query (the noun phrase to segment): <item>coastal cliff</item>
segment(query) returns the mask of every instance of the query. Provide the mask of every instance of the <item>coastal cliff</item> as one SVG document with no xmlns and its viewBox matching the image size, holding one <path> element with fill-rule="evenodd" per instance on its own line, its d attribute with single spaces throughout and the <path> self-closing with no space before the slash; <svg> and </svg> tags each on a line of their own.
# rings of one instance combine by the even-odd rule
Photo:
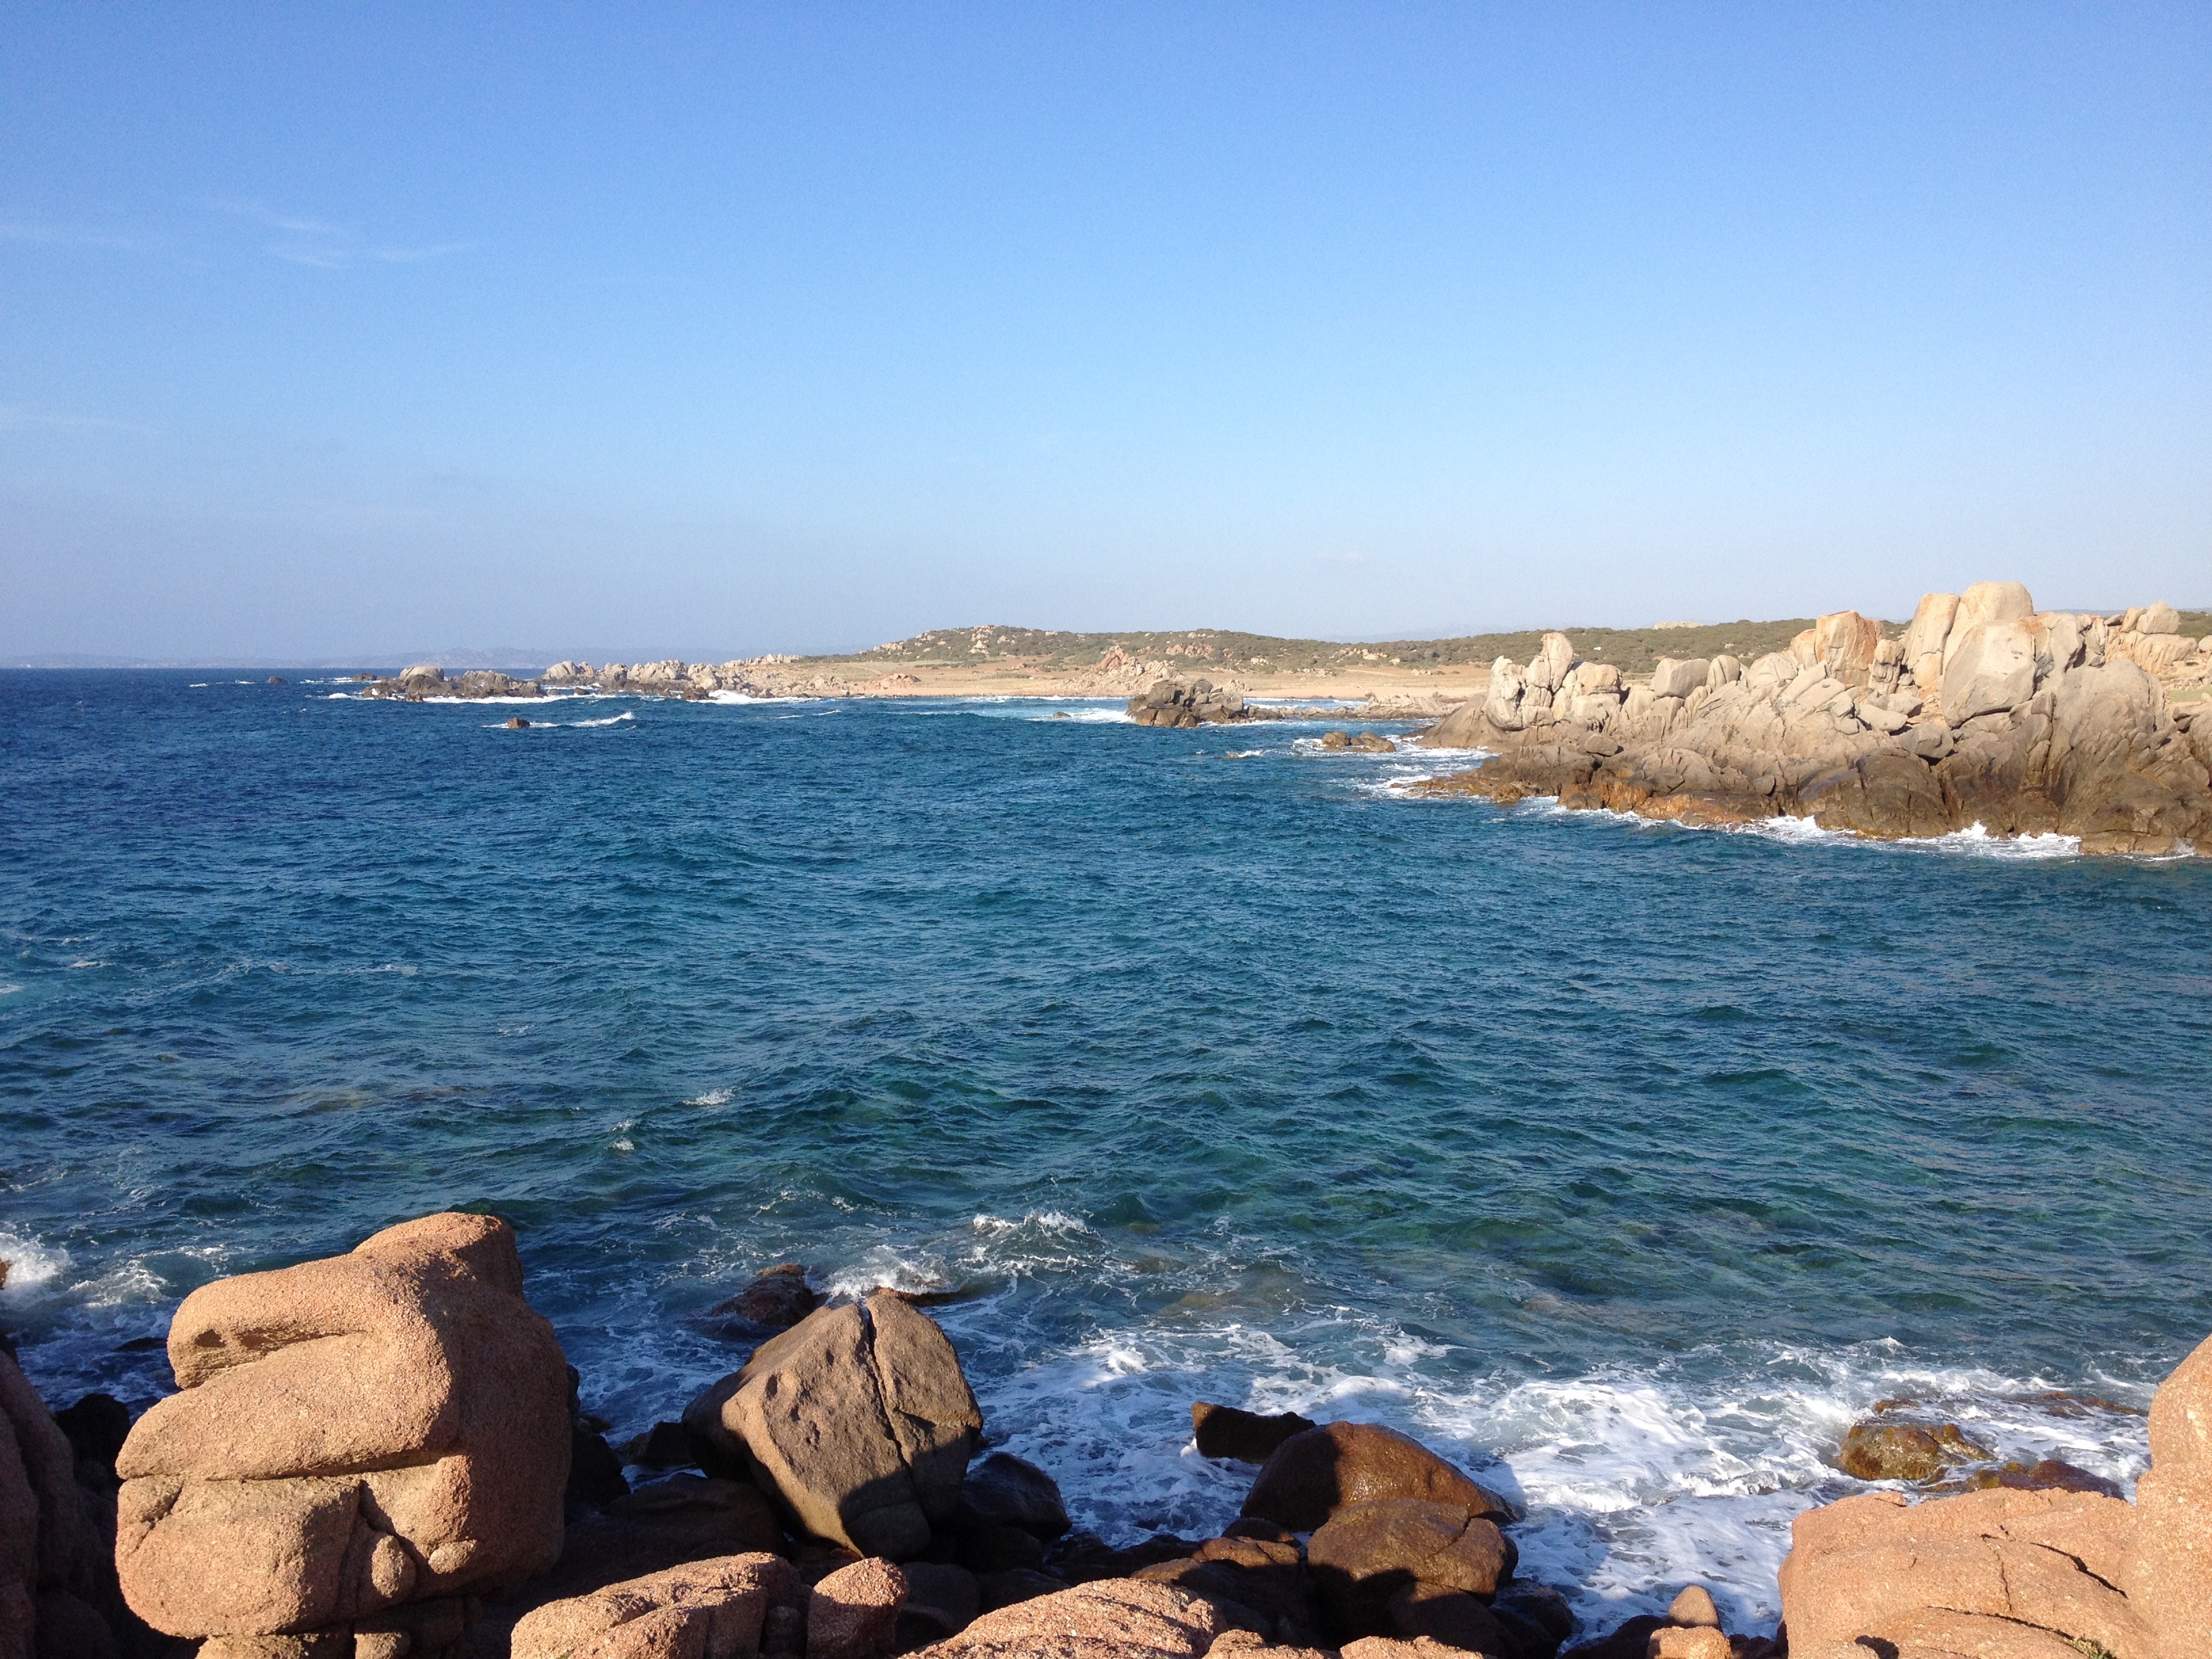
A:
<svg viewBox="0 0 2212 1659">
<path fill-rule="evenodd" d="M 1744 823 L 1787 815 L 1880 838 L 1931 836 L 1973 827 L 2002 836 L 2051 833 L 2080 837 L 2083 852 L 2162 855 L 2212 847 L 2212 717 L 2199 713 L 2212 655 L 2204 641 L 2179 632 L 2179 614 L 2163 603 L 2111 616 L 2038 611 L 2019 583 L 1983 583 L 1960 595 L 1929 594 L 1900 637 L 1852 611 L 1826 615 L 1781 651 L 1747 665 L 1732 656 L 1658 662 L 1648 683 L 1629 685 L 1614 665 L 1582 660 L 1566 635 L 1549 634 L 1528 665 L 1498 659 L 1485 697 L 1465 703 L 1419 739 L 1428 748 L 1497 750 L 1484 765 L 1416 785 L 1426 795 L 1475 794 L 1504 801 L 1553 795 L 1566 808 L 1602 808 L 1699 824 Z"/>
</svg>

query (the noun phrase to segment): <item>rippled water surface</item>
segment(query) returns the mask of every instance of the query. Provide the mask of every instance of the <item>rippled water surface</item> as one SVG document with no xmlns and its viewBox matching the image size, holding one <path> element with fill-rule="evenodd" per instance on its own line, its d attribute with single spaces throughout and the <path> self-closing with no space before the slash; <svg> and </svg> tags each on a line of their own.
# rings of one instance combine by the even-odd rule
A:
<svg viewBox="0 0 2212 1659">
<path fill-rule="evenodd" d="M 1601 1623 L 1697 1575 L 1747 1625 L 1767 1621 L 1791 1515 L 1853 1486 L 1823 1462 L 1852 1417 L 1881 1397 L 1931 1398 L 2010 1455 L 2057 1455 L 2128 1480 L 2145 1462 L 2141 1418 L 2101 1409 L 2065 1417 L 2027 1395 L 2075 1389 L 2133 1407 L 2212 1326 L 2212 861 L 2106 862 L 1984 843 L 1887 848 L 1809 833 L 1722 834 L 1395 793 L 1435 757 L 1320 755 L 1309 724 L 1165 733 L 1111 721 L 1103 707 L 1018 702 L 703 705 L 600 699 L 526 708 L 374 704 L 227 674 L 15 674 L 0 680 L 0 1255 L 14 1262 L 0 1310 L 50 1399 L 103 1386 L 143 1404 L 167 1382 L 156 1337 L 178 1297 L 210 1277 L 344 1249 L 381 1224 L 442 1206 L 489 1207 L 519 1225 L 533 1301 L 555 1321 L 593 1407 L 627 1432 L 669 1414 L 736 1358 L 695 1318 L 764 1264 L 804 1260 L 823 1285 L 960 1288 L 944 1310 L 996 1436 L 1060 1477 L 1081 1522 L 1115 1536 L 1218 1528 L 1249 1476 L 1188 1449 L 1194 1398 L 1397 1423 L 1524 1498 L 1523 1559 Z"/>
</svg>

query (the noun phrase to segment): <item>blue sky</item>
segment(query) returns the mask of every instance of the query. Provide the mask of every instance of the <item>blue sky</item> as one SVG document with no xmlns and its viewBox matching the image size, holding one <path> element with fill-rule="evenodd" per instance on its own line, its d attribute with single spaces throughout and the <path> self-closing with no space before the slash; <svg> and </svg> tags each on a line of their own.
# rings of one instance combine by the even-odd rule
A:
<svg viewBox="0 0 2212 1659">
<path fill-rule="evenodd" d="M 699 654 L 843 647 L 973 620 L 1085 629 L 1212 625 L 1338 636 L 1862 609 L 1899 617 L 1923 590 L 2017 577 L 2051 605 L 2212 601 L 2212 7 L 2067 5 L 15 5 L 0 24 L 0 651 L 317 657 L 473 642 Z"/>
</svg>

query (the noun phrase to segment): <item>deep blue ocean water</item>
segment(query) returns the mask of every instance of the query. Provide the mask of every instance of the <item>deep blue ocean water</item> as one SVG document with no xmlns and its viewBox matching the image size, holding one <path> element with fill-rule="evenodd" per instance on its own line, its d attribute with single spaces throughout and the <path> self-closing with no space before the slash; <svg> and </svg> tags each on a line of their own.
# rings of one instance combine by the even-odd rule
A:
<svg viewBox="0 0 2212 1659">
<path fill-rule="evenodd" d="M 489 1207 L 518 1225 L 532 1291 L 619 1435 L 668 1415 L 739 1356 L 696 1318 L 764 1264 L 803 1260 L 824 1288 L 959 1287 L 943 1310 L 997 1438 L 1054 1471 L 1082 1523 L 1115 1537 L 1218 1529 L 1249 1477 L 1190 1450 L 1187 1406 L 1201 1398 L 1399 1424 L 1526 1500 L 1523 1559 L 1601 1623 L 1701 1577 L 1746 1626 L 1769 1621 L 1790 1516 L 1855 1487 L 1824 1463 L 1846 1425 L 1879 1398 L 1929 1399 L 2013 1456 L 2062 1455 L 2127 1480 L 2146 1460 L 2141 1418 L 2027 1398 L 2072 1389 L 2136 1407 L 2212 1322 L 2212 861 L 2111 862 L 1975 842 L 1887 847 L 1799 830 L 1725 834 L 1397 793 L 1437 757 L 1322 756 L 1310 723 L 1168 733 L 1115 722 L 1106 706 L 1017 702 L 693 705 L 608 698 L 525 708 L 411 706 L 210 673 L 9 673 L 0 688 L 0 1256 L 14 1261 L 0 1312 L 50 1401 L 102 1387 L 143 1404 L 167 1384 L 156 1338 L 178 1298 L 209 1278 L 346 1249 L 378 1226 L 444 1206 Z"/>
</svg>

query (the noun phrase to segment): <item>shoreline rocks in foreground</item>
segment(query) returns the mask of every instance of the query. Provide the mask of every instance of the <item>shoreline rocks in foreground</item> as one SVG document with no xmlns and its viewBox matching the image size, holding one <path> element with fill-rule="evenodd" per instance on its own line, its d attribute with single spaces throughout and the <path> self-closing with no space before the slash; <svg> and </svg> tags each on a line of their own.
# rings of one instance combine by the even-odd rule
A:
<svg viewBox="0 0 2212 1659">
<path fill-rule="evenodd" d="M 1612 665 L 1579 660 L 1567 635 L 1551 633 L 1528 665 L 1497 661 L 1487 696 L 1456 709 L 1419 739 L 1425 747 L 1498 750 L 1480 767 L 1414 786 L 1420 794 L 1479 794 L 1502 801 L 1551 795 L 1569 809 L 1603 808 L 1698 824 L 1746 824 L 1787 814 L 1876 838 L 1929 837 L 1974 827 L 2002 837 L 2052 833 L 2080 837 L 2084 853 L 2162 855 L 2212 848 L 2212 713 L 2169 700 L 2161 676 L 2208 657 L 2212 647 L 2177 632 L 2179 614 L 2163 603 L 2110 617 L 2038 611 L 2020 583 L 1981 583 L 1960 595 L 1929 594 L 1900 638 L 1852 611 L 1825 616 L 1782 651 L 1747 665 L 1731 657 L 1659 663 L 1649 684 L 1628 686 Z"/>
<path fill-rule="evenodd" d="M 1675 1587 L 1666 1614 L 1638 1616 L 1581 1645 L 1566 1596 L 1519 1573 L 1513 1505 L 1425 1446 L 1387 1427 L 1194 1406 L 1200 1452 L 1258 1464 L 1240 1516 L 1212 1540 L 1159 1537 L 1123 1550 L 1076 1530 L 1047 1472 L 982 1443 L 982 1419 L 949 1340 L 898 1291 L 821 1307 L 788 1263 L 728 1304 L 770 1334 L 743 1365 L 630 1447 L 629 1463 L 678 1468 L 634 1489 L 586 1416 L 550 1326 L 526 1304 L 513 1231 L 493 1218 L 448 1212 L 386 1230 L 345 1255 L 211 1283 L 180 1305 L 168 1341 L 179 1390 L 131 1425 L 111 1471 L 71 1440 L 0 1356 L 0 1659 L 180 1659 L 196 1644 L 200 1659 L 2197 1659 L 2212 1650 L 2212 1340 L 2160 1389 L 2149 1418 L 2154 1463 L 2132 1504 L 2100 1492 L 2008 1486 L 1919 1502 L 1882 1490 L 1805 1512 L 1780 1577 L 1786 1627 L 1775 1637 L 1730 1635 L 1703 1586 Z M 1853 1437 L 1844 1459 L 1984 1453 L 1952 1425 Z M 88 1401 L 64 1413 L 100 1433 L 119 1432 Z M 97 1495 L 120 1474 L 120 1504 L 102 1520 Z"/>
</svg>

